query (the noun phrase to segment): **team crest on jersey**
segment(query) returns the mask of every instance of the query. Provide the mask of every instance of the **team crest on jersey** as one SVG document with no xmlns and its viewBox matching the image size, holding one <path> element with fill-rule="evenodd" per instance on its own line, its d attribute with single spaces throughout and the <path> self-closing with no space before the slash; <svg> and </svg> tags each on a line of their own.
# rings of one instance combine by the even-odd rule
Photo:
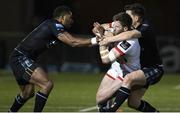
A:
<svg viewBox="0 0 180 113">
<path fill-rule="evenodd" d="M 126 50 L 132 45 L 126 41 L 124 41 L 119 45 L 125 50 Z"/>
<path fill-rule="evenodd" d="M 59 30 L 63 30 L 64 29 L 63 25 L 59 24 L 56 23 L 55 25 L 58 31 Z"/>
</svg>

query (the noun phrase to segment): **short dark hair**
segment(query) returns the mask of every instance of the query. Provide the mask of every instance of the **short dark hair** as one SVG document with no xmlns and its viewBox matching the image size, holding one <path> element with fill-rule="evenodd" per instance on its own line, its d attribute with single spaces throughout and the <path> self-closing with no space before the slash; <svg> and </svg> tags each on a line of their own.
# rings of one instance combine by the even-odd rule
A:
<svg viewBox="0 0 180 113">
<path fill-rule="evenodd" d="M 128 29 L 130 29 L 132 25 L 132 19 L 129 15 L 124 12 L 120 12 L 122 13 L 119 13 L 113 16 L 113 21 L 119 21 L 123 27 L 128 27 Z"/>
<path fill-rule="evenodd" d="M 137 15 L 143 19 L 145 16 L 145 9 L 143 5 L 139 3 L 133 3 L 135 4 L 126 5 L 124 8 L 125 12 L 127 10 L 131 10 L 133 14 Z"/>
<path fill-rule="evenodd" d="M 54 10 L 53 14 L 53 18 L 57 18 L 61 16 L 63 16 L 67 14 L 70 14 L 71 12 L 70 8 L 66 6 L 62 5 L 63 6 L 59 6 Z"/>
</svg>

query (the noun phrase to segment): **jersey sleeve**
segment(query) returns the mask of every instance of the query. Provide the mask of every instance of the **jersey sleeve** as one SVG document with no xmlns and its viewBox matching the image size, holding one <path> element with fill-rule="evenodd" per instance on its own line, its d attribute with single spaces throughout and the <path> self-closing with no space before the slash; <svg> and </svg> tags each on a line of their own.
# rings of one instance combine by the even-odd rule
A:
<svg viewBox="0 0 180 113">
<path fill-rule="evenodd" d="M 53 23 L 52 26 L 52 31 L 54 36 L 58 37 L 58 34 L 64 32 L 65 30 L 64 26 L 62 24 L 58 23 Z"/>
<path fill-rule="evenodd" d="M 123 41 L 118 44 L 115 48 L 115 50 L 116 50 L 122 55 L 129 54 L 129 51 L 130 53 L 132 49 L 133 51 L 133 48 L 136 43 L 136 41 L 134 40 L 130 40 L 126 41 Z"/>
</svg>

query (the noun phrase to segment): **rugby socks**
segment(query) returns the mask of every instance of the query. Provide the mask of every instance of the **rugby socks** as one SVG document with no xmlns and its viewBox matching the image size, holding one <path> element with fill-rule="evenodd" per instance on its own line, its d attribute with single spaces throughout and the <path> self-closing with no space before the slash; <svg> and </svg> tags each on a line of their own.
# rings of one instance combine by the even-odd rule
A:
<svg viewBox="0 0 180 113">
<path fill-rule="evenodd" d="M 112 99 L 108 99 L 108 101 L 103 102 L 105 103 L 98 104 L 98 111 L 101 112 L 105 112 L 107 108 L 108 110 L 112 104 Z"/>
<path fill-rule="evenodd" d="M 48 96 L 47 95 L 40 92 L 37 92 L 36 95 L 35 101 L 34 112 L 42 112 L 43 109 L 46 103 Z"/>
<path fill-rule="evenodd" d="M 19 93 L 15 98 L 13 105 L 11 107 L 8 112 L 17 112 L 24 104 L 27 100 L 22 98 Z"/>
<path fill-rule="evenodd" d="M 112 105 L 109 109 L 109 110 L 106 111 L 114 112 L 118 110 L 118 109 L 128 97 L 130 94 L 130 90 L 128 88 L 122 87 L 119 89 L 118 90 L 116 93 L 116 97 L 113 104 Z"/>
<path fill-rule="evenodd" d="M 141 100 L 141 104 L 140 105 L 137 109 L 138 111 L 145 112 L 160 112 L 157 110 L 147 102 L 143 100 Z"/>
<path fill-rule="evenodd" d="M 98 104 L 98 111 L 101 112 L 106 112 L 104 111 L 104 107 L 108 106 L 107 105 L 107 102 L 103 102 L 105 103 Z"/>
</svg>

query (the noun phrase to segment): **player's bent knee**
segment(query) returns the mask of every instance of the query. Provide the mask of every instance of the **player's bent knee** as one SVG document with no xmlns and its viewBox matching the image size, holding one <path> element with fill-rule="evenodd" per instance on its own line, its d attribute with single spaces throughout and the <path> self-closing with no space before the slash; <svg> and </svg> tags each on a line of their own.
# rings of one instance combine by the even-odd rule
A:
<svg viewBox="0 0 180 113">
<path fill-rule="evenodd" d="M 131 87 L 133 82 L 133 79 L 130 74 L 127 74 L 124 79 L 123 82 L 123 86 Z"/>
<path fill-rule="evenodd" d="M 52 89 L 54 86 L 53 82 L 50 80 L 49 80 L 46 85 L 47 89 Z"/>
<path fill-rule="evenodd" d="M 48 92 L 52 90 L 54 86 L 54 83 L 50 80 L 48 80 L 45 84 L 44 90 L 48 91 Z"/>
</svg>

